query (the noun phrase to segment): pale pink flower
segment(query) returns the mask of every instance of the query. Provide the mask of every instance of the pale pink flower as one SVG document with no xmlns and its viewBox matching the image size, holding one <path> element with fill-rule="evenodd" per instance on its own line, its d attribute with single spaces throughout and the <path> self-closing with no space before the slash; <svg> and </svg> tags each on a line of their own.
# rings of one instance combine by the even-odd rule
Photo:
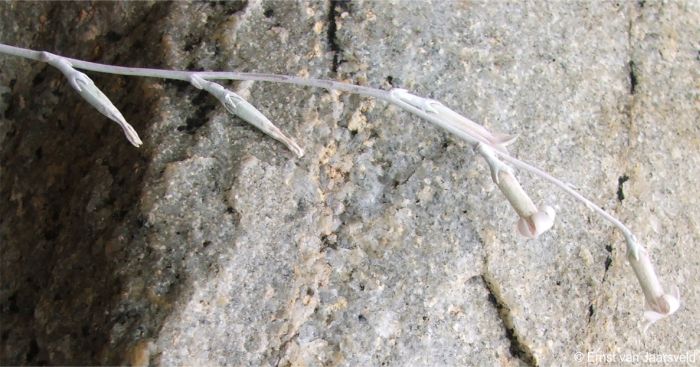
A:
<svg viewBox="0 0 700 367">
<path fill-rule="evenodd" d="M 656 274 L 649 255 L 647 251 L 640 244 L 636 244 L 632 247 L 637 251 L 628 251 L 628 260 L 642 288 L 645 298 L 645 306 L 644 317 L 646 320 L 643 329 L 645 333 L 652 324 L 676 312 L 680 306 L 680 293 L 677 286 L 673 286 L 670 293 L 664 290 Z"/>
</svg>

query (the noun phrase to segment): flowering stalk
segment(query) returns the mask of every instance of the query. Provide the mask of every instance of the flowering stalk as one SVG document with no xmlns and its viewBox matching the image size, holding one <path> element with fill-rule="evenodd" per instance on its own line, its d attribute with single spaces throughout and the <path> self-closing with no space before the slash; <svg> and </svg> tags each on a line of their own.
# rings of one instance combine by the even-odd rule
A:
<svg viewBox="0 0 700 367">
<path fill-rule="evenodd" d="M 538 168 L 511 156 L 505 147 L 516 139 L 512 136 L 492 133 L 483 127 L 434 100 L 416 96 L 403 89 L 395 89 L 388 91 L 336 81 L 273 74 L 229 72 L 197 72 L 141 68 L 131 68 L 95 63 L 53 55 L 48 53 L 0 44 L 0 53 L 49 63 L 61 70 L 75 89 L 91 104 L 111 119 L 120 124 L 131 142 L 137 146 L 142 144 L 135 131 L 128 125 L 119 112 L 86 75 L 74 70 L 76 68 L 98 72 L 131 76 L 152 77 L 185 81 L 209 92 L 219 99 L 230 112 L 239 116 L 285 144 L 300 157 L 303 153 L 302 149 L 292 140 L 287 137 L 256 109 L 242 98 L 210 80 L 242 80 L 276 82 L 341 91 L 379 99 L 399 107 L 432 123 L 443 128 L 475 147 L 476 151 L 485 158 L 490 168 L 493 181 L 504 194 L 519 216 L 518 232 L 530 238 L 536 237 L 552 226 L 555 214 L 553 208 L 546 206 L 537 208 L 521 187 L 508 163 L 517 168 L 533 173 L 563 190 L 611 223 L 622 232 L 626 241 L 628 259 L 638 279 L 646 299 L 646 310 L 644 315 L 647 320 L 644 330 L 652 323 L 675 312 L 680 307 L 680 298 L 676 287 L 669 293 L 664 291 L 654 270 L 647 252 L 638 242 L 630 230 L 620 221 L 584 197 L 570 186 Z"/>
</svg>

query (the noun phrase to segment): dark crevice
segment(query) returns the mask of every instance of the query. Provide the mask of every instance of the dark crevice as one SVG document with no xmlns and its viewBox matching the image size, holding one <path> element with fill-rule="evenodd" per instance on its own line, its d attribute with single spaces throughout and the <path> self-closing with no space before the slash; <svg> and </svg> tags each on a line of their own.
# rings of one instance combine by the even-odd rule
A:
<svg viewBox="0 0 700 367">
<path fill-rule="evenodd" d="M 123 37 L 123 35 L 113 31 L 108 31 L 105 35 L 106 42 L 113 43 L 120 41 Z"/>
<path fill-rule="evenodd" d="M 210 97 L 208 93 L 202 90 L 193 100 L 192 104 L 198 108 L 192 117 L 186 119 L 186 125 L 177 126 L 177 131 L 183 131 L 189 134 L 193 134 L 202 126 L 207 122 L 207 115 L 216 108 L 216 103 Z"/>
<path fill-rule="evenodd" d="M 487 291 L 489 292 L 488 297 L 489 302 L 497 309 L 497 312 L 505 330 L 505 337 L 509 340 L 510 344 L 509 350 L 511 355 L 519 359 L 525 364 L 529 366 L 538 366 L 537 362 L 530 348 L 521 341 L 519 336 L 516 332 L 513 323 L 513 319 L 509 308 L 503 301 L 497 289 L 487 275 L 482 275 L 481 278 Z"/>
<path fill-rule="evenodd" d="M 605 279 L 607 272 L 612 264 L 613 260 L 612 259 L 612 251 L 613 249 L 611 245 L 606 245 L 605 248 L 608 253 L 608 255 L 605 260 L 604 267 L 604 274 L 603 279 Z"/>
<path fill-rule="evenodd" d="M 32 86 L 36 87 L 37 86 L 43 82 L 46 78 L 46 73 L 47 69 L 45 68 L 43 68 L 40 72 L 36 74 L 32 81 Z"/>
<path fill-rule="evenodd" d="M 346 60 L 341 60 L 342 50 L 338 42 L 337 33 L 338 28 L 336 22 L 336 17 L 340 15 L 339 9 L 344 10 L 349 9 L 349 0 L 331 0 L 330 3 L 328 17 L 327 44 L 329 48 L 333 53 L 333 57 L 331 69 L 333 73 L 337 73 L 339 66 Z"/>
<path fill-rule="evenodd" d="M 618 178 L 618 184 L 617 197 L 619 202 L 621 202 L 625 199 L 625 195 L 623 189 L 623 184 L 629 180 L 629 177 L 624 174 Z"/>
<path fill-rule="evenodd" d="M 36 339 L 32 339 L 29 346 L 26 356 L 26 360 L 31 363 L 32 362 L 33 362 L 39 353 L 39 347 L 37 342 Z"/>
<path fill-rule="evenodd" d="M 289 347 L 289 343 L 291 342 L 298 337 L 298 333 L 295 333 L 295 334 L 283 341 L 277 351 L 277 356 L 275 366 L 278 367 L 292 365 L 288 362 L 288 360 L 286 364 L 282 365 L 281 362 L 285 355 L 287 350 Z"/>
<path fill-rule="evenodd" d="M 636 66 L 634 62 L 635 61 L 630 60 L 629 63 L 629 69 L 630 89 L 630 94 L 635 94 L 638 83 L 636 72 Z"/>
<path fill-rule="evenodd" d="M 386 80 L 389 85 L 393 87 L 395 86 L 394 83 L 394 77 L 390 75 L 386 77 Z"/>
<path fill-rule="evenodd" d="M 609 256 L 608 256 L 605 261 L 605 272 L 607 272 L 612 263 L 612 258 Z"/>
<path fill-rule="evenodd" d="M 210 1 L 206 3 L 217 12 L 220 12 L 227 16 L 232 15 L 244 9 L 248 6 L 248 1 L 239 1 L 221 0 L 219 1 Z"/>
<path fill-rule="evenodd" d="M 321 238 L 321 251 L 324 251 L 328 249 L 337 250 L 338 246 L 337 241 L 335 237 L 331 237 L 331 235 L 322 235 Z"/>
</svg>

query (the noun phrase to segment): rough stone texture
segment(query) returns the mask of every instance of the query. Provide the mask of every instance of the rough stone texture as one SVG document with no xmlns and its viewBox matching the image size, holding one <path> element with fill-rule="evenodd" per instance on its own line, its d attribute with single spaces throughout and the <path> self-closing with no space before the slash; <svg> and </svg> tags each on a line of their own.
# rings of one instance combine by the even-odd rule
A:
<svg viewBox="0 0 700 367">
<path fill-rule="evenodd" d="M 282 145 L 225 112 L 215 99 L 183 83 L 90 73 L 92 77 L 139 132 L 145 144 L 140 150 L 129 145 L 119 129 L 73 93 L 59 72 L 43 64 L 0 55 L 0 364 L 269 365 L 292 366 L 575 365 L 577 354 L 698 353 L 700 205 L 696 193 L 700 162 L 700 27 L 698 2 L 551 3 L 362 1 L 305 3 L 252 1 L 223 3 L 0 3 L 0 41 L 103 63 L 167 68 L 272 72 L 349 81 L 383 88 L 402 87 L 436 99 L 495 130 L 521 135 L 511 152 L 579 186 L 580 190 L 628 223 L 651 252 L 663 280 L 680 286 L 684 306 L 677 314 L 641 335 L 642 293 L 626 260 L 621 236 L 586 209 L 539 180 L 520 173 L 521 181 L 537 202 L 553 204 L 559 214 L 554 228 L 538 240 L 526 241 L 514 235 L 515 214 L 489 179 L 486 165 L 465 145 L 437 128 L 386 105 L 360 97 L 286 85 L 232 83 L 282 129 L 299 140 L 308 155 L 298 160 Z"/>
</svg>

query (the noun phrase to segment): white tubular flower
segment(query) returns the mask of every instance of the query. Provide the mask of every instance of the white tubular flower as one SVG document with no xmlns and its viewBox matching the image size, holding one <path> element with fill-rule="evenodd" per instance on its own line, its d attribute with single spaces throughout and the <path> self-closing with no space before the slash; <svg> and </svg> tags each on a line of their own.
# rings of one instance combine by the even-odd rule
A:
<svg viewBox="0 0 700 367">
<path fill-rule="evenodd" d="M 87 75 L 73 68 L 71 64 L 63 58 L 46 52 L 42 53 L 43 60 L 60 70 L 68 80 L 70 85 L 91 105 L 96 108 L 99 112 L 118 124 L 132 145 L 138 147 L 143 144 L 137 133 L 132 126 L 128 123 L 120 112 L 107 97 L 94 83 Z"/>
<path fill-rule="evenodd" d="M 289 149 L 299 157 L 304 155 L 303 149 L 292 139 L 288 137 L 256 108 L 237 94 L 226 89 L 222 86 L 216 83 L 208 81 L 196 75 L 191 75 L 190 80 L 191 84 L 197 88 L 205 90 L 210 93 L 218 99 L 230 113 L 237 116 L 261 130 L 261 131 L 286 145 Z"/>
<path fill-rule="evenodd" d="M 506 197 L 520 218 L 517 227 L 518 233 L 532 240 L 548 230 L 553 226 L 555 215 L 554 209 L 548 206 L 537 208 L 514 176 L 512 168 L 501 161 L 496 155 L 492 147 L 479 142 L 475 150 L 482 155 L 489 165 L 491 172 L 492 179 Z"/>
<path fill-rule="evenodd" d="M 678 287 L 673 286 L 670 293 L 664 291 L 655 272 L 648 253 L 641 245 L 638 245 L 637 258 L 632 252 L 628 252 L 628 260 L 642 288 L 645 298 L 645 306 L 644 317 L 646 321 L 643 328 L 644 334 L 652 324 L 676 312 L 680 306 L 680 296 Z"/>
<path fill-rule="evenodd" d="M 459 136 L 467 136 L 478 142 L 486 143 L 502 152 L 507 153 L 506 146 L 514 142 L 518 137 L 504 134 L 493 133 L 481 125 L 463 116 L 447 107 L 439 101 L 418 96 L 410 93 L 404 89 L 395 88 L 390 91 L 393 100 L 403 107 L 408 105 L 416 109 L 426 115 L 430 121 L 435 123 L 449 131 Z"/>
</svg>

